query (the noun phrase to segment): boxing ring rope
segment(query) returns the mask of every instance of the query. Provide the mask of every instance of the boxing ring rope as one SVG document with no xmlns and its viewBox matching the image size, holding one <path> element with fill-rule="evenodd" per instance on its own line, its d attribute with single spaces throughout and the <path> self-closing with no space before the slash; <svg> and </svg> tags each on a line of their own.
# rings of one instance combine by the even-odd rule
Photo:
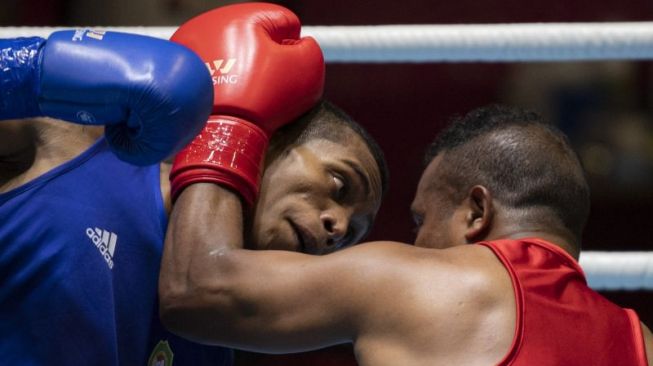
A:
<svg viewBox="0 0 653 366">
<path fill-rule="evenodd" d="M 544 61 L 620 60 L 653 59 L 653 22 L 623 22 L 619 23 L 544 23 L 465 25 L 390 25 L 368 26 L 304 26 L 302 34 L 315 37 L 323 50 L 327 62 L 370 62 L 379 63 L 402 62 L 470 62 L 475 61 L 492 62 Z M 99 27 L 95 28 L 144 34 L 167 39 L 174 33 L 175 27 Z M 46 37 L 57 28 L 25 27 L 0 28 L 0 38 L 36 35 Z"/>
<path fill-rule="evenodd" d="M 622 23 L 561 23 L 470 25 L 390 25 L 368 26 L 305 26 L 301 35 L 310 35 L 316 38 L 323 50 L 327 62 L 376 63 L 408 62 L 413 63 L 436 62 L 494 62 L 624 60 L 642 60 L 653 59 L 653 22 L 626 22 Z M 590 286 L 599 290 L 653 290 L 653 252 L 588 252 L 581 253 L 580 263 L 587 276 Z M 25 36 L 37 36 L 46 37 L 55 30 L 68 28 L 31 27 L 0 27 L 0 38 L 9 38 Z M 142 34 L 167 39 L 174 33 L 175 27 L 95 27 L 95 29 L 105 29 Z"/>
<path fill-rule="evenodd" d="M 592 288 L 600 290 L 653 290 L 653 252 L 599 252 L 587 251 L 581 253 L 580 260 L 580 264 L 587 276 L 588 282 Z"/>
</svg>

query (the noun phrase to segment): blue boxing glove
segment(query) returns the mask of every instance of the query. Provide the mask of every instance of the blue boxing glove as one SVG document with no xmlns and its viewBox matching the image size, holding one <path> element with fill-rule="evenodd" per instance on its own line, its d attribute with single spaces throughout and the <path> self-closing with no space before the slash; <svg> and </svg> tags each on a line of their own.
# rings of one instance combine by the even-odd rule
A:
<svg viewBox="0 0 653 366">
<path fill-rule="evenodd" d="M 45 116 L 88 125 L 106 125 L 105 133 L 110 146 L 120 159 L 139 165 L 146 165 L 156 163 L 177 152 L 201 131 L 212 109 L 213 101 L 213 85 L 208 69 L 200 58 L 184 46 L 165 40 L 133 34 L 86 30 L 53 32 L 47 40 L 37 37 L 0 40 L 0 120 Z"/>
</svg>

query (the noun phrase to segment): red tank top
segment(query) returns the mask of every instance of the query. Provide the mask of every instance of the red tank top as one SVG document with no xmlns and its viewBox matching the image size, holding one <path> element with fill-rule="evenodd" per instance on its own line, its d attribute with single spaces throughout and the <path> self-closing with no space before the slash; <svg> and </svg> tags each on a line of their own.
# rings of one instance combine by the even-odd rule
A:
<svg viewBox="0 0 653 366">
<path fill-rule="evenodd" d="M 491 249 L 502 262 L 510 274 L 514 288 L 517 311 L 515 334 L 511 348 L 499 365 L 526 366 L 546 366 L 550 365 L 577 366 L 647 366 L 647 361 L 642 331 L 638 317 L 633 310 L 620 308 L 587 286 L 585 275 L 576 261 L 559 247 L 539 239 L 530 238 L 518 240 L 500 240 L 478 243 Z"/>
</svg>

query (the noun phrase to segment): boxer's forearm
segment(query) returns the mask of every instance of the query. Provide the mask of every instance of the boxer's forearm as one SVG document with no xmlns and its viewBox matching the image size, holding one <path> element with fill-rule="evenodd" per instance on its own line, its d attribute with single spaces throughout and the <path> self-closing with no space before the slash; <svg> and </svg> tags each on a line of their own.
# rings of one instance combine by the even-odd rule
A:
<svg viewBox="0 0 653 366">
<path fill-rule="evenodd" d="M 242 208 L 239 196 L 217 185 L 206 183 L 198 183 L 186 188 L 175 203 L 170 219 L 165 244 L 159 283 L 159 290 L 161 305 L 161 315 L 165 323 L 172 331 L 191 338 L 209 339 L 211 331 L 209 323 L 220 322 L 216 315 L 229 299 L 224 294 L 224 279 L 228 277 L 228 253 L 235 248 L 242 248 Z"/>
</svg>

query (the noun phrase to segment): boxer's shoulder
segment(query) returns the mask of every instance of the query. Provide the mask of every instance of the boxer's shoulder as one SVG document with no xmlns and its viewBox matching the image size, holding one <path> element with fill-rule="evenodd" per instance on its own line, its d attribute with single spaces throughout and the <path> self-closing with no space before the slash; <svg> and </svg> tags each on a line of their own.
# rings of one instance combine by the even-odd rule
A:
<svg viewBox="0 0 653 366">
<path fill-rule="evenodd" d="M 364 283 L 364 288 L 370 292 L 375 304 L 383 303 L 384 299 L 396 306 L 402 299 L 395 294 L 409 292 L 412 296 L 407 296 L 407 306 L 412 306 L 420 299 L 431 309 L 439 304 L 445 307 L 459 302 L 481 306 L 494 306 L 508 298 L 503 294 L 510 294 L 512 290 L 510 277 L 506 270 L 491 252 L 479 246 L 462 246 L 446 249 L 422 248 L 396 242 L 381 241 L 361 244 L 327 256 L 343 262 L 343 268 L 356 262 L 356 271 L 338 271 L 345 274 L 342 281 L 354 283 Z M 360 296 L 366 296 L 364 291 Z"/>
<path fill-rule="evenodd" d="M 8 120 L 0 123 L 0 192 L 5 192 L 22 185 L 77 156 L 86 150 L 101 136 L 102 130 L 94 127 L 86 127 L 47 118 L 31 118 L 19 120 Z"/>
<path fill-rule="evenodd" d="M 473 359 L 490 364 L 501 357 L 510 345 L 512 332 L 506 331 L 507 337 L 476 337 L 480 334 L 496 334 L 496 329 L 514 329 L 514 297 L 502 296 L 511 293 L 510 279 L 504 269 L 505 281 L 494 282 L 495 272 L 501 274 L 500 264 L 493 264 L 490 252 L 475 246 L 463 246 L 446 249 L 421 248 L 403 244 L 387 242 L 377 242 L 359 246 L 358 250 L 367 257 L 366 261 L 377 262 L 375 268 L 361 277 L 366 286 L 361 286 L 363 295 L 353 295 L 358 302 L 362 296 L 366 311 L 359 315 L 366 331 L 358 338 L 362 341 L 356 346 L 401 350 L 395 354 L 413 355 L 412 363 L 445 363 L 445 359 L 440 359 L 433 354 L 439 354 L 458 361 L 451 364 L 466 364 L 463 360 L 469 360 L 465 354 L 468 349 L 489 349 L 493 351 L 479 352 Z M 424 328 L 424 324 L 437 324 L 438 326 Z M 362 270 L 356 260 L 356 271 Z M 376 256 L 377 251 L 385 254 Z M 454 338 L 459 343 L 451 343 Z"/>
</svg>

